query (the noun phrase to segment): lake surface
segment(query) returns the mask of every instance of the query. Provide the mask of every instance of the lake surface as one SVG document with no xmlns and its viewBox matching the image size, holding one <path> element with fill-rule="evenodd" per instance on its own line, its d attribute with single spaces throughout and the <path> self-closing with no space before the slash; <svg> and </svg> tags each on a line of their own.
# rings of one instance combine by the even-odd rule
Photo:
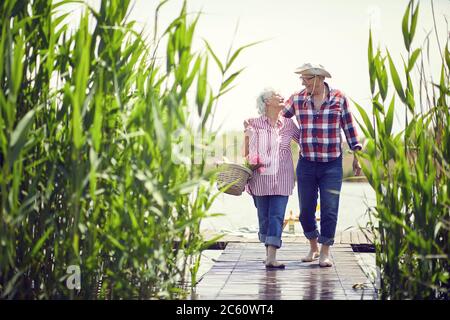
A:
<svg viewBox="0 0 450 320">
<path fill-rule="evenodd" d="M 208 217 L 202 221 L 201 230 L 206 229 L 229 233 L 240 234 L 256 234 L 258 230 L 257 212 L 252 199 L 245 191 L 241 196 L 235 196 L 224 194 L 218 196 L 211 209 L 210 213 L 223 213 L 223 216 L 215 217 Z M 376 205 L 376 198 L 375 193 L 369 183 L 344 182 L 342 186 L 341 193 L 337 228 L 337 232 L 353 227 L 365 227 L 369 219 L 367 212 L 367 207 Z M 299 203 L 297 193 L 297 186 L 295 186 L 293 194 L 289 199 L 286 211 L 286 219 L 288 217 L 291 209 L 294 216 L 299 214 Z M 295 232 L 303 234 L 300 224 L 296 222 L 295 227 Z M 315 213 L 319 217 L 320 213 Z M 284 231 L 288 230 L 287 226 Z"/>
</svg>

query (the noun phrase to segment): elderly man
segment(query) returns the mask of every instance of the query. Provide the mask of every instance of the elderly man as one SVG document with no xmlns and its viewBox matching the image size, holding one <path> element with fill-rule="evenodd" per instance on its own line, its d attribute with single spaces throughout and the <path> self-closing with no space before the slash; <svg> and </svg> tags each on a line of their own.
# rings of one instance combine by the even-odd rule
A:
<svg viewBox="0 0 450 320">
<path fill-rule="evenodd" d="M 323 66 L 306 63 L 294 72 L 300 75 L 304 89 L 292 95 L 286 103 L 283 115 L 289 118 L 295 115 L 299 125 L 301 150 L 296 172 L 297 176 L 300 207 L 300 221 L 305 235 L 310 243 L 310 251 L 301 261 L 308 262 L 319 259 L 319 266 L 324 267 L 332 267 L 332 262 L 329 256 L 329 248 L 333 245 L 336 228 L 339 204 L 339 198 L 343 175 L 341 137 L 341 128 L 344 132 L 348 143 L 352 151 L 361 150 L 362 146 L 358 141 L 357 134 L 349 108 L 348 101 L 341 91 L 331 88 L 328 83 L 324 81 L 326 77 L 331 78 L 330 74 Z M 319 192 L 320 194 L 320 234 L 317 228 L 315 214 Z M 361 169 L 355 156 L 353 163 L 353 170 L 355 175 L 360 175 Z M 322 245 L 319 253 L 318 242 Z"/>
</svg>

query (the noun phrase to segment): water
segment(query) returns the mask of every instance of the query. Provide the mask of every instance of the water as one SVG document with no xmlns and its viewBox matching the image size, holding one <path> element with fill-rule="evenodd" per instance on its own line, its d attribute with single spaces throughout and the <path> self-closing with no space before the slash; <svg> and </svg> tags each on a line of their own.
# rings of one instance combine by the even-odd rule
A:
<svg viewBox="0 0 450 320">
<path fill-rule="evenodd" d="M 251 196 L 244 192 L 241 196 L 234 196 L 225 194 L 219 195 L 212 207 L 210 212 L 217 213 L 222 213 L 225 215 L 217 217 L 210 217 L 203 220 L 201 228 L 203 230 L 207 229 L 221 232 L 232 233 L 237 235 L 246 233 L 256 235 L 258 228 L 257 214 Z M 374 206 L 376 203 L 375 193 L 369 183 L 344 182 L 342 186 L 337 227 L 337 232 L 345 230 L 352 227 L 365 227 L 369 219 L 366 213 L 368 206 Z M 295 187 L 293 194 L 289 199 L 286 211 L 286 218 L 288 218 L 291 209 L 293 212 L 294 216 L 299 214 L 299 206 L 297 192 L 297 188 Z M 296 223 L 295 231 L 297 235 L 303 234 L 299 223 Z M 285 233 L 289 230 L 288 226 L 285 227 Z M 319 211 L 316 215 L 319 216 Z"/>
</svg>

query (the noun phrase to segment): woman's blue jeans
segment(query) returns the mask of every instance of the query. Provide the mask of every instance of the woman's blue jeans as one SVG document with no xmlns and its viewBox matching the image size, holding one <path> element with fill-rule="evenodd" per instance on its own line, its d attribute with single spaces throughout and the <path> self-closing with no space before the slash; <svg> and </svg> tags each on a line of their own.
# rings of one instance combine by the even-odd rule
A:
<svg viewBox="0 0 450 320">
<path fill-rule="evenodd" d="M 259 232 L 258 234 L 260 242 L 265 243 L 266 246 L 273 246 L 280 248 L 282 244 L 281 238 L 283 222 L 284 220 L 285 212 L 288 200 L 288 196 L 276 195 L 270 195 L 266 196 L 253 196 L 254 202 L 257 209 L 259 224 Z"/>
<path fill-rule="evenodd" d="M 328 162 L 319 162 L 309 161 L 303 158 L 299 159 L 296 172 L 298 184 L 298 193 L 300 205 L 300 215 L 299 219 L 307 239 L 314 239 L 318 238 L 318 242 L 325 245 L 333 245 L 337 222 L 340 192 L 342 184 L 343 173 L 342 162 L 342 155 L 335 160 Z M 320 234 L 317 228 L 315 214 L 317 205 L 318 193 L 320 191 Z"/>
</svg>

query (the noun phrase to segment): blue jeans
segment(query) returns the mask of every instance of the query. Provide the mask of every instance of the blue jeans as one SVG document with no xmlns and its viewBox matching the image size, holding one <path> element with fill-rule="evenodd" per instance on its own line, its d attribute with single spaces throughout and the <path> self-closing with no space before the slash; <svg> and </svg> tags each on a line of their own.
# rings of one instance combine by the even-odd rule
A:
<svg viewBox="0 0 450 320">
<path fill-rule="evenodd" d="M 259 232 L 258 234 L 260 242 L 265 243 L 266 246 L 273 246 L 280 248 L 282 244 L 281 238 L 283 221 L 284 221 L 285 212 L 288 200 L 288 196 L 276 195 L 270 195 L 266 196 L 253 196 L 254 202 L 257 209 L 259 224 Z"/>
<path fill-rule="evenodd" d="M 342 155 L 334 161 L 326 162 L 319 162 L 309 161 L 303 158 L 299 159 L 296 172 L 298 184 L 298 193 L 300 205 L 300 215 L 299 219 L 307 239 L 314 239 L 318 238 L 318 242 L 325 245 L 333 245 L 337 222 L 340 192 L 343 178 Z M 320 234 L 317 228 L 315 214 L 317 205 L 318 193 L 320 191 Z"/>
</svg>

